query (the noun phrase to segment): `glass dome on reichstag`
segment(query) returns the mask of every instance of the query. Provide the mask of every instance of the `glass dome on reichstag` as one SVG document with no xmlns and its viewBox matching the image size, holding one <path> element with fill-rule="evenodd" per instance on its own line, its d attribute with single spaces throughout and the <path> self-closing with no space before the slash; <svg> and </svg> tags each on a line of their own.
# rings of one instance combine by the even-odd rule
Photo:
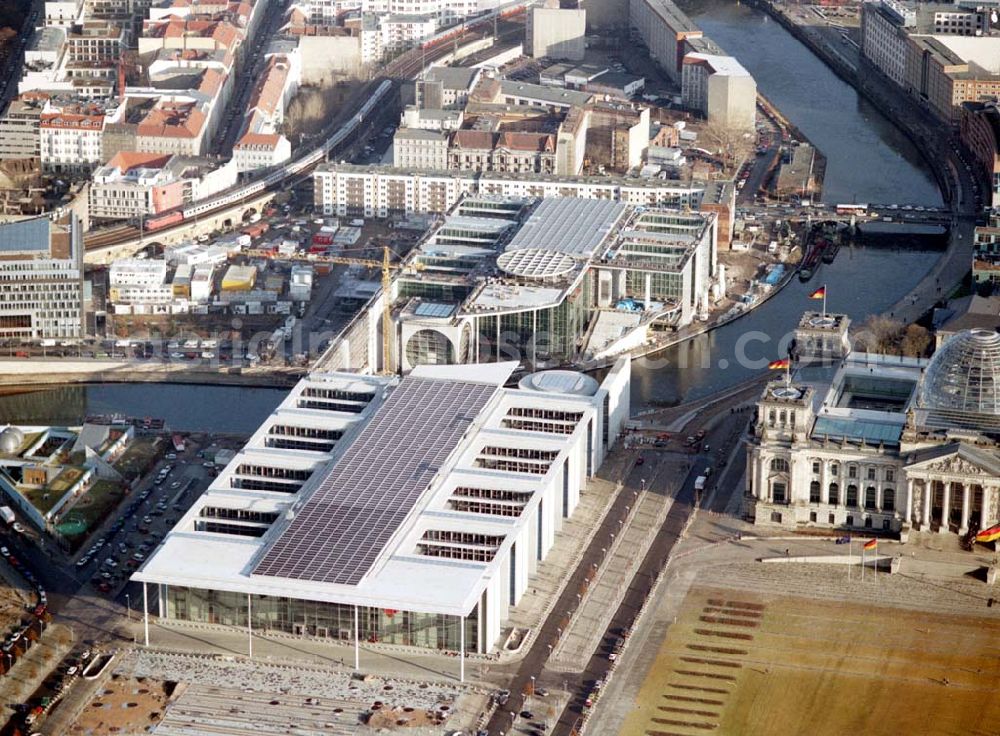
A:
<svg viewBox="0 0 1000 736">
<path fill-rule="evenodd" d="M 920 396 L 920 405 L 925 408 L 950 413 L 954 412 L 981 415 L 1000 416 L 1000 334 L 990 330 L 975 329 L 960 332 L 948 339 L 934 355 L 925 371 Z"/>
</svg>

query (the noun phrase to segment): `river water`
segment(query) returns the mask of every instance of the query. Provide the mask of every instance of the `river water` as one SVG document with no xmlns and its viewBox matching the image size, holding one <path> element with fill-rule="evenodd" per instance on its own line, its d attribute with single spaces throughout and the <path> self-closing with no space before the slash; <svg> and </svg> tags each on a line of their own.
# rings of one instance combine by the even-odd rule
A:
<svg viewBox="0 0 1000 736">
<path fill-rule="evenodd" d="M 930 171 L 906 137 L 783 28 L 758 11 L 729 2 L 710 0 L 686 9 L 709 36 L 741 61 L 756 79 L 759 88 L 828 158 L 823 199 L 827 202 L 910 203 L 936 206 L 942 203 Z M 842 249 L 833 265 L 824 265 L 809 284 L 793 281 L 771 300 L 740 320 L 652 357 L 636 361 L 633 372 L 633 408 L 693 400 L 740 383 L 759 373 L 769 360 L 779 357 L 781 340 L 794 328 L 802 311 L 819 306 L 807 296 L 821 283 L 828 286 L 828 310 L 848 313 L 856 321 L 888 307 L 911 289 L 933 265 L 941 252 L 900 247 Z M 121 412 L 128 415 L 162 417 L 175 430 L 251 433 L 286 395 L 284 390 L 155 384 L 70 387 L 0 398 L 0 423 L 77 423 L 85 414 Z"/>
<path fill-rule="evenodd" d="M 827 202 L 908 203 L 940 207 L 942 199 L 927 165 L 905 135 L 776 22 L 757 10 L 726 1 L 708 0 L 686 9 L 706 34 L 735 57 L 753 74 L 760 91 L 828 157 L 823 199 Z M 834 264 L 821 266 L 816 276 L 806 285 L 794 280 L 772 299 L 733 323 L 634 364 L 632 400 L 635 409 L 701 398 L 740 383 L 758 374 L 767 361 L 783 356 L 782 340 L 788 338 L 803 311 L 821 306 L 808 295 L 823 283 L 828 287 L 827 309 L 848 314 L 855 322 L 889 307 L 921 280 L 940 255 L 940 251 L 906 248 L 901 240 L 898 247 L 859 247 L 841 250 Z"/>
<path fill-rule="evenodd" d="M 285 389 L 169 384 L 158 384 L 104 384 L 84 386 L 67 386 L 28 393 L 0 396 L 0 423 L 31 424 L 76 425 L 87 415 L 120 413 L 129 416 L 163 418 L 169 428 L 190 431 L 241 434 L 252 434 L 288 393 Z"/>
</svg>

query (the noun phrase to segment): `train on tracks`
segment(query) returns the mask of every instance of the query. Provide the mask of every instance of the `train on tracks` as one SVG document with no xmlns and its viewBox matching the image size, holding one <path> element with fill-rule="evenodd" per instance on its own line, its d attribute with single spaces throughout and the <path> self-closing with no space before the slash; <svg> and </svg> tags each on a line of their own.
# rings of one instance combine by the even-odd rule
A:
<svg viewBox="0 0 1000 736">
<path fill-rule="evenodd" d="M 393 87 L 393 82 L 385 80 L 378 85 L 373 93 L 355 114 L 319 145 L 305 152 L 264 176 L 202 201 L 156 215 L 145 220 L 143 224 L 144 231 L 153 232 L 166 229 L 228 207 L 276 187 L 291 178 L 322 162 L 329 153 L 343 142 L 358 129 L 373 110 L 377 108 Z"/>
<path fill-rule="evenodd" d="M 524 13 L 530 3 L 521 1 L 507 4 L 488 13 L 467 20 L 457 25 L 451 26 L 426 39 L 420 45 L 420 49 L 429 50 L 463 37 L 469 33 L 491 28 L 494 20 L 504 20 Z"/>
</svg>

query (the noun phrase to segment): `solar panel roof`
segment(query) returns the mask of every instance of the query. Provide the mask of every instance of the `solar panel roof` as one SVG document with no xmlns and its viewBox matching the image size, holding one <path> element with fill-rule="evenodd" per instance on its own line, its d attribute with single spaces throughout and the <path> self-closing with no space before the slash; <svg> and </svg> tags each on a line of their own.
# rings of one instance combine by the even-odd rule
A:
<svg viewBox="0 0 1000 736">
<path fill-rule="evenodd" d="M 371 568 L 475 418 L 498 389 L 497 385 L 410 377 L 401 381 L 342 455 L 328 470 L 313 493 L 256 565 L 252 574 L 342 584 L 356 585 Z"/>
</svg>

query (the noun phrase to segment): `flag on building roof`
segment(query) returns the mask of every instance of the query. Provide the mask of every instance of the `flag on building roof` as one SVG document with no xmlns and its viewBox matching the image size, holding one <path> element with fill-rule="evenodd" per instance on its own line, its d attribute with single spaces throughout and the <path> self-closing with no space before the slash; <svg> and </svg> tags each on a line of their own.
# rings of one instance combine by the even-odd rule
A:
<svg viewBox="0 0 1000 736">
<path fill-rule="evenodd" d="M 820 287 L 811 293 L 809 299 L 821 299 L 825 298 L 826 294 L 826 285 Z"/>
<path fill-rule="evenodd" d="M 790 359 L 781 359 L 772 361 L 768 365 L 768 369 L 773 370 L 782 370 L 786 369 L 790 367 Z"/>
<path fill-rule="evenodd" d="M 875 549 L 877 546 L 877 541 L 879 540 L 873 538 L 865 542 L 863 546 L 865 550 Z"/>
</svg>

